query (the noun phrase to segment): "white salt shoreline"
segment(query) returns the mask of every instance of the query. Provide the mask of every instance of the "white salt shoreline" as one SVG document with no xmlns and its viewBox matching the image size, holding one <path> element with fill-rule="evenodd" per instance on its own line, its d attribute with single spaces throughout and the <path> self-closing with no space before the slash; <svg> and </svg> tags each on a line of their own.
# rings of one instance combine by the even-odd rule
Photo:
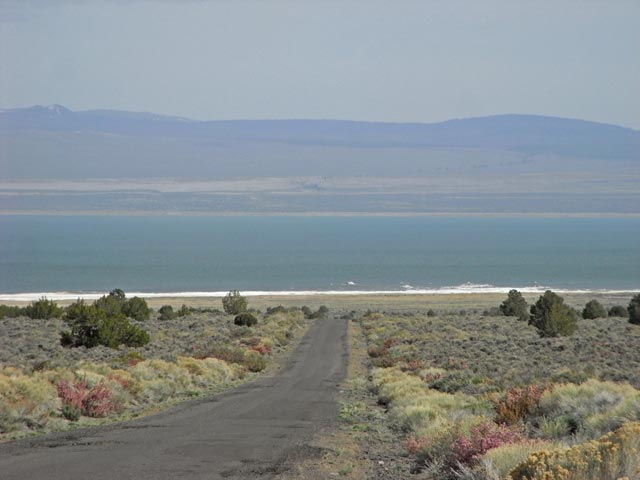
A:
<svg viewBox="0 0 640 480">
<path fill-rule="evenodd" d="M 513 288 L 523 293 L 543 293 L 549 289 L 558 293 L 571 294 L 633 294 L 640 293 L 640 289 L 611 290 L 607 289 L 567 289 L 538 286 L 522 287 L 499 287 L 488 285 L 463 285 L 461 286 L 424 289 L 415 288 L 399 290 L 311 290 L 289 291 L 241 291 L 242 295 L 250 297 L 293 296 L 323 296 L 350 295 L 354 296 L 365 295 L 426 295 L 493 294 L 505 294 Z M 10 293 L 0 294 L 0 302 L 5 301 L 33 301 L 45 297 L 51 300 L 62 301 L 75 300 L 79 298 L 87 300 L 95 300 L 109 292 L 63 292 L 44 292 Z M 220 298 L 225 296 L 229 291 L 160 292 L 132 292 L 126 291 L 128 297 L 137 296 L 143 298 Z"/>
</svg>

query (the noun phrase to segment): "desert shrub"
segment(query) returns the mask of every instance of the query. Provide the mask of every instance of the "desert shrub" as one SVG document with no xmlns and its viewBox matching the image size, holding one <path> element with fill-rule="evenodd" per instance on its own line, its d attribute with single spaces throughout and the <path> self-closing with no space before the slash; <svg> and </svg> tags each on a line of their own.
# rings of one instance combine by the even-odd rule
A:
<svg viewBox="0 0 640 480">
<path fill-rule="evenodd" d="M 72 347 L 84 346 L 90 348 L 101 345 L 113 348 L 123 345 L 137 347 L 147 344 L 150 340 L 147 332 L 129 322 L 126 317 L 122 314 L 108 316 L 104 310 L 98 308 L 94 305 L 87 305 L 81 300 L 69 306 L 65 315 L 65 319 L 71 330 L 61 332 L 61 342 L 63 346 Z"/>
<path fill-rule="evenodd" d="M 109 294 L 102 297 L 94 302 L 94 306 L 98 309 L 103 310 L 108 316 L 117 315 L 121 313 L 128 317 L 132 318 L 138 321 L 148 320 L 150 316 L 150 310 L 145 300 L 138 297 L 127 299 L 124 291 L 120 289 L 114 289 Z"/>
<path fill-rule="evenodd" d="M 147 359 L 138 352 L 136 351 L 129 351 L 120 356 L 116 358 L 116 361 L 123 365 L 128 366 L 133 366 Z"/>
<path fill-rule="evenodd" d="M 242 364 L 244 360 L 244 349 L 231 346 L 227 346 L 219 344 L 214 344 L 196 357 L 202 359 L 212 357 L 229 363 Z"/>
<path fill-rule="evenodd" d="M 111 291 L 110 290 L 109 296 L 113 298 L 122 304 L 124 303 L 126 299 L 126 295 L 124 291 L 120 288 L 116 288 Z"/>
<path fill-rule="evenodd" d="M 636 294 L 631 300 L 627 308 L 628 313 L 629 317 L 629 322 L 633 324 L 640 325 L 640 294 Z"/>
<path fill-rule="evenodd" d="M 286 313 L 289 311 L 284 306 L 280 305 L 273 307 L 268 307 L 266 311 L 266 315 L 271 315 L 279 313 Z"/>
<path fill-rule="evenodd" d="M 488 450 L 484 453 L 480 459 L 480 464 L 476 471 L 482 479 L 505 479 L 510 472 L 518 465 L 527 460 L 532 453 L 545 450 L 551 450 L 561 447 L 558 443 L 547 441 L 526 439 L 522 441 L 514 443 L 507 443 Z"/>
<path fill-rule="evenodd" d="M 429 388 L 446 393 L 454 393 L 468 388 L 471 384 L 472 376 L 470 373 L 461 371 L 457 371 L 453 372 L 449 372 L 439 377 L 428 382 Z"/>
<path fill-rule="evenodd" d="M 436 312 L 432 309 L 429 309 L 427 312 L 427 316 L 430 317 L 434 317 L 436 316 Z"/>
<path fill-rule="evenodd" d="M 514 425 L 522 420 L 533 411 L 538 405 L 542 396 L 546 389 L 542 387 L 534 385 L 530 385 L 526 387 L 513 387 L 507 390 L 502 398 L 498 399 L 495 406 L 496 416 L 496 423 L 503 424 Z"/>
<path fill-rule="evenodd" d="M 84 398 L 87 392 L 87 385 L 83 382 L 74 382 L 63 380 L 57 384 L 58 395 L 60 398 L 63 404 L 70 407 L 81 411 Z"/>
<path fill-rule="evenodd" d="M 249 371 L 254 372 L 259 372 L 265 369 L 267 364 L 266 359 L 259 353 L 253 350 L 248 350 L 244 352 L 243 364 Z"/>
<path fill-rule="evenodd" d="M 207 358 L 199 360 L 189 357 L 178 357 L 176 361 L 179 367 L 187 371 L 192 376 L 193 383 L 201 387 L 208 387 L 229 381 L 237 377 L 238 372 L 237 368 L 229 365 L 225 362 L 214 358 Z"/>
<path fill-rule="evenodd" d="M 530 455 L 528 459 L 516 467 L 510 474 L 511 480 L 611 480 L 636 479 L 640 470 L 640 423 L 628 423 L 596 440 L 576 445 L 568 449 L 543 450 Z"/>
<path fill-rule="evenodd" d="M 192 310 L 184 304 L 183 304 L 177 314 L 178 317 L 184 317 L 190 315 L 192 312 Z"/>
<path fill-rule="evenodd" d="M 114 295 L 109 294 L 101 297 L 94 302 L 94 307 L 105 312 L 106 315 L 118 315 L 123 313 L 123 309 L 124 301 L 119 299 L 119 297 Z"/>
<path fill-rule="evenodd" d="M 534 326 L 542 337 L 570 336 L 577 330 L 577 318 L 575 312 L 568 306 L 564 304 L 564 299 L 548 289 L 531 308 L 531 315 L 529 323 Z"/>
<path fill-rule="evenodd" d="M 626 307 L 620 305 L 616 305 L 611 307 L 608 312 L 608 317 L 613 317 L 628 318 L 628 312 Z"/>
<path fill-rule="evenodd" d="M 328 307 L 322 305 L 314 312 L 310 313 L 310 315 L 306 318 L 313 319 L 320 319 L 324 318 L 328 315 L 329 311 Z"/>
<path fill-rule="evenodd" d="M 176 312 L 174 312 L 173 307 L 170 305 L 162 305 L 158 311 L 159 315 L 158 319 L 161 320 L 171 320 L 176 318 L 177 316 Z"/>
<path fill-rule="evenodd" d="M 119 410 L 120 407 L 113 400 L 111 391 L 105 384 L 101 383 L 89 389 L 83 401 L 83 412 L 86 416 L 93 417 L 104 417 L 111 413 Z"/>
<path fill-rule="evenodd" d="M 515 317 L 519 320 L 525 322 L 529 321 L 529 306 L 520 292 L 516 290 L 510 290 L 505 301 L 500 306 L 500 310 L 502 314 L 508 317 Z"/>
<path fill-rule="evenodd" d="M 122 307 L 122 311 L 126 316 L 134 319 L 138 321 L 144 321 L 150 319 L 150 310 L 147 303 L 144 299 L 137 297 L 132 297 L 125 302 Z"/>
<path fill-rule="evenodd" d="M 35 319 L 45 319 L 58 318 L 62 316 L 63 311 L 55 302 L 44 297 L 32 303 L 24 309 L 24 314 L 30 318 Z"/>
<path fill-rule="evenodd" d="M 237 315 L 234 319 L 234 324 L 240 326 L 245 326 L 250 327 L 256 325 L 258 321 L 256 317 L 252 314 L 248 312 L 244 312 Z"/>
<path fill-rule="evenodd" d="M 309 319 L 311 316 L 313 312 L 312 311 L 308 306 L 303 306 L 302 308 L 301 306 L 301 311 L 306 319 Z"/>
<path fill-rule="evenodd" d="M 84 346 L 88 348 L 94 347 L 100 344 L 99 328 L 102 322 L 106 319 L 106 315 L 105 311 L 97 308 L 93 305 L 86 305 L 83 300 L 79 300 L 68 306 L 65 313 L 65 319 L 71 330 L 61 332 L 61 342 L 63 346 L 72 347 Z"/>
<path fill-rule="evenodd" d="M 238 290 L 232 290 L 222 299 L 222 303 L 224 311 L 228 314 L 233 315 L 237 315 L 247 310 L 248 304 L 246 297 L 243 297 Z"/>
<path fill-rule="evenodd" d="M 254 349 L 249 349 L 220 345 L 216 345 L 211 347 L 204 353 L 199 356 L 199 358 L 214 358 L 232 364 L 238 364 L 253 372 L 258 372 L 266 368 L 267 361 L 262 354 Z"/>
<path fill-rule="evenodd" d="M 451 446 L 451 455 L 447 462 L 451 468 L 456 468 L 458 464 L 472 465 L 478 462 L 483 454 L 489 450 L 507 444 L 513 444 L 523 440 L 523 435 L 519 430 L 509 426 L 503 425 L 498 425 L 492 422 L 486 422 L 479 425 L 473 426 L 467 435 L 463 435 L 454 440 Z"/>
<path fill-rule="evenodd" d="M 390 418 L 394 426 L 402 432 L 411 432 L 419 436 L 427 436 L 432 437 L 441 430 L 449 428 L 453 425 L 462 422 L 467 418 L 474 417 L 481 408 L 478 401 L 469 396 L 461 394 L 449 394 L 429 389 L 420 378 L 403 372 L 395 368 L 375 368 L 372 372 L 372 379 L 378 398 L 378 403 L 390 406 Z"/>
<path fill-rule="evenodd" d="M 585 306 L 582 312 L 582 318 L 587 319 L 604 318 L 608 317 L 608 313 L 604 307 L 595 299 L 588 302 Z"/>
<path fill-rule="evenodd" d="M 144 330 L 130 323 L 123 314 L 118 316 L 112 316 L 105 319 L 100 323 L 98 330 L 98 340 L 99 344 L 112 348 L 117 348 L 121 345 L 125 345 L 129 347 L 140 347 L 146 345 L 150 340 L 149 334 Z"/>
<path fill-rule="evenodd" d="M 17 370 L 13 369 L 0 367 L 0 433 L 4 433 L 25 428 L 39 428 L 48 422 L 50 412 L 57 408 L 57 397 L 55 389 L 47 380 L 40 376 L 28 376 Z"/>
<path fill-rule="evenodd" d="M 21 307 L 15 306 L 0 305 L 0 318 L 16 318 L 20 316 L 25 315 L 25 309 Z"/>
<path fill-rule="evenodd" d="M 63 405 L 61 409 L 61 413 L 64 418 L 70 421 L 75 422 L 79 420 L 82 414 L 82 409 L 74 407 L 70 405 Z"/>
<path fill-rule="evenodd" d="M 532 424 L 538 427 L 541 435 L 547 438 L 562 439 L 573 435 L 579 438 L 592 439 L 616 428 L 628 421 L 640 421 L 640 391 L 627 384 L 621 384 L 591 379 L 580 385 L 569 384 L 557 385 L 551 390 L 545 392 L 540 399 L 538 406 L 533 412 L 529 419 Z"/>
<path fill-rule="evenodd" d="M 63 405 L 68 408 L 62 413 L 65 417 L 71 420 L 67 415 L 74 416 L 79 412 L 83 415 L 91 417 L 104 417 L 121 409 L 121 405 L 114 401 L 111 389 L 103 383 L 99 383 L 89 388 L 85 382 L 72 382 L 65 380 L 61 380 L 57 386 L 58 393 Z"/>
<path fill-rule="evenodd" d="M 250 349 L 257 352 L 262 355 L 267 355 L 271 354 L 273 347 L 272 342 L 267 339 L 261 339 L 254 337 L 247 340 L 241 341 L 242 344 L 249 346 Z"/>
<path fill-rule="evenodd" d="M 95 312 L 95 308 L 91 305 L 86 304 L 83 299 L 78 299 L 77 301 L 72 303 L 65 308 L 63 316 L 63 319 L 68 322 L 72 322 L 78 320 L 83 319 L 90 315 L 90 310 Z"/>
</svg>

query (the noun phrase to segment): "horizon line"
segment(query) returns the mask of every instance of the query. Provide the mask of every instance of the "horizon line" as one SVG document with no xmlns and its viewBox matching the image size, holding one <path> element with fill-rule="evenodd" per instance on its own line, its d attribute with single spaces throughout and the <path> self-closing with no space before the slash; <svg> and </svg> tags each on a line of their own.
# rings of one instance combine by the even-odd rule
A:
<svg viewBox="0 0 640 480">
<path fill-rule="evenodd" d="M 405 121 L 373 120 L 345 119 L 326 117 L 313 118 L 309 117 L 257 118 L 238 117 L 234 118 L 202 119 L 142 110 L 131 110 L 112 108 L 96 108 L 75 110 L 58 103 L 50 104 L 35 104 L 19 107 L 0 108 L 0 114 L 11 112 L 36 108 L 51 109 L 51 107 L 60 107 L 72 113 L 111 112 L 126 113 L 138 115 L 149 115 L 197 123 L 232 122 L 284 122 L 288 121 L 317 122 L 334 122 L 376 124 L 409 125 L 436 125 L 450 122 L 503 117 L 534 117 L 583 122 L 593 124 L 611 126 L 639 132 L 640 128 L 636 128 L 618 123 L 613 123 L 596 120 L 591 120 L 575 117 L 533 113 L 496 113 L 485 115 L 477 115 L 465 117 L 451 117 L 443 120 L 433 121 Z"/>
</svg>

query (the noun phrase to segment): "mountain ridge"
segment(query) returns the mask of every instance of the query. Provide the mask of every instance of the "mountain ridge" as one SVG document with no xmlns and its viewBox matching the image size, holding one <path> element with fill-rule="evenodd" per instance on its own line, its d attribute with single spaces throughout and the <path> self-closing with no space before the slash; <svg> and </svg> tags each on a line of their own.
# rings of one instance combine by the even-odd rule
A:
<svg viewBox="0 0 640 480">
<path fill-rule="evenodd" d="M 38 105 L 40 104 L 26 107 L 0 108 L 0 114 L 12 113 L 52 111 L 84 115 L 96 114 L 109 116 L 136 117 L 163 121 L 170 120 L 197 123 L 207 123 L 282 122 L 331 123 L 358 124 L 372 124 L 406 126 L 433 126 L 454 123 L 471 122 L 480 120 L 503 119 L 528 119 L 549 120 L 567 122 L 575 122 L 597 126 L 605 126 L 640 133 L 640 130 L 612 123 L 582 119 L 573 117 L 565 117 L 550 115 L 519 113 L 504 113 L 480 116 L 458 117 L 432 122 L 400 121 L 367 120 L 325 118 L 313 118 L 297 117 L 268 119 L 264 118 L 209 119 L 205 120 L 194 119 L 187 117 L 157 113 L 146 111 L 134 111 L 115 109 L 97 109 L 73 110 L 60 104 Z"/>
<path fill-rule="evenodd" d="M 0 170 L 5 180 L 149 177 L 202 178 L 313 176 L 350 176 L 395 177 L 431 176 L 443 173 L 471 176 L 487 173 L 506 175 L 564 173 L 583 171 L 598 173 L 614 169 L 624 174 L 637 169 L 640 158 L 640 131 L 609 124 L 557 117 L 523 114 L 507 114 L 450 120 L 434 123 L 365 122 L 348 120 L 287 119 L 261 120 L 194 120 L 151 113 L 114 110 L 89 110 L 76 112 L 56 104 L 0 111 Z"/>
</svg>

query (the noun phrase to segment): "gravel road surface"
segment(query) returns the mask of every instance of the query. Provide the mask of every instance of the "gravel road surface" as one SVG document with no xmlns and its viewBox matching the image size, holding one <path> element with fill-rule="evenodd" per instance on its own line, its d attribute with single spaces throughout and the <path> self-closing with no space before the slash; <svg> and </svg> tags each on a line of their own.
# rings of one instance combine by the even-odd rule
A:
<svg viewBox="0 0 640 480">
<path fill-rule="evenodd" d="M 0 445 L 0 480 L 46 479 L 51 480 L 198 479 L 264 479 L 276 477 L 298 460 L 317 454 L 307 443 L 314 433 L 333 422 L 338 412 L 336 397 L 340 383 L 345 374 L 348 355 L 346 320 L 331 318 L 316 321 L 280 372 L 222 394 L 189 402 L 153 416 L 114 425 L 54 434 Z"/>
</svg>

